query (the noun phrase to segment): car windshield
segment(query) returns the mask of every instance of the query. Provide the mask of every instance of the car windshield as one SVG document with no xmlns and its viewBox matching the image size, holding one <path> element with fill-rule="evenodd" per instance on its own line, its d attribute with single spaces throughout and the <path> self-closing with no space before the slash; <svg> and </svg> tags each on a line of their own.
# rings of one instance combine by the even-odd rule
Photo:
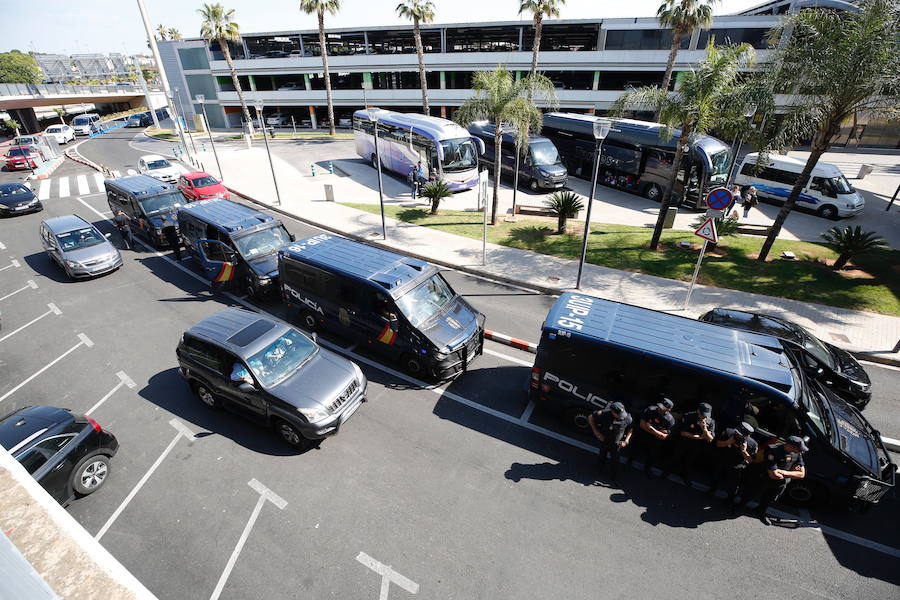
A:
<svg viewBox="0 0 900 600">
<path fill-rule="evenodd" d="M 804 408 L 806 409 L 808 418 L 815 428 L 830 440 L 832 429 L 832 424 L 830 416 L 829 402 L 818 386 L 817 382 L 807 382 L 803 403 Z"/>
<path fill-rule="evenodd" d="M 416 328 L 436 315 L 449 303 L 453 300 L 455 294 L 443 278 L 438 274 L 433 276 L 427 281 L 416 287 L 397 300 L 397 305 L 412 325 Z"/>
<path fill-rule="evenodd" d="M 94 228 L 90 226 L 66 232 L 56 236 L 61 248 L 64 252 L 88 247 L 96 245 L 106 241 L 106 239 Z"/>
<path fill-rule="evenodd" d="M 832 185 L 833 183 L 835 189 L 838 194 L 851 194 L 856 191 L 844 176 L 840 176 L 831 179 Z"/>
<path fill-rule="evenodd" d="M 295 330 L 291 330 L 284 334 L 264 349 L 250 358 L 246 363 L 261 384 L 267 387 L 275 384 L 291 374 L 308 358 L 316 351 L 316 345 L 310 340 Z"/>
<path fill-rule="evenodd" d="M 529 145 L 535 166 L 546 166 L 560 164 L 561 162 L 557 149 L 553 143 L 549 141 L 534 142 Z"/>
<path fill-rule="evenodd" d="M 250 259 L 270 254 L 276 251 L 291 241 L 287 232 L 280 224 L 278 226 L 263 230 L 235 239 L 234 241 L 240 254 L 245 258 Z"/>
<path fill-rule="evenodd" d="M 62 131 L 62 127 L 51 127 L 46 130 L 46 133 L 58 133 Z"/>
<path fill-rule="evenodd" d="M 146 216 L 154 216 L 163 213 L 172 212 L 185 203 L 184 198 L 179 192 L 175 192 L 147 198 L 139 200 L 140 205 Z"/>
<path fill-rule="evenodd" d="M 90 119 L 86 117 L 76 117 L 73 121 L 74 126 L 75 125 L 86 125 L 90 123 Z"/>
<path fill-rule="evenodd" d="M 167 168 L 171 166 L 171 165 L 167 160 L 163 159 L 155 160 L 147 163 L 148 169 L 158 169 Z"/>
<path fill-rule="evenodd" d="M 836 369 L 836 364 L 832 353 L 824 343 L 802 327 L 795 325 L 792 328 L 798 336 L 803 349 L 824 365 L 832 369 Z"/>
<path fill-rule="evenodd" d="M 11 185 L 4 185 L 0 186 L 0 198 L 5 198 L 23 195 L 28 195 L 32 192 L 22 184 L 13 184 Z"/>
<path fill-rule="evenodd" d="M 443 171 L 448 172 L 461 171 L 475 168 L 477 164 L 477 154 L 475 145 L 471 138 L 460 138 L 456 139 L 444 140 L 440 142 L 443 152 Z"/>
<path fill-rule="evenodd" d="M 210 176 L 194 178 L 191 182 L 194 187 L 204 187 L 217 185 L 219 183 L 214 177 Z"/>
<path fill-rule="evenodd" d="M 7 155 L 10 156 L 25 156 L 28 152 L 26 149 L 22 148 L 12 148 L 8 151 Z"/>
</svg>

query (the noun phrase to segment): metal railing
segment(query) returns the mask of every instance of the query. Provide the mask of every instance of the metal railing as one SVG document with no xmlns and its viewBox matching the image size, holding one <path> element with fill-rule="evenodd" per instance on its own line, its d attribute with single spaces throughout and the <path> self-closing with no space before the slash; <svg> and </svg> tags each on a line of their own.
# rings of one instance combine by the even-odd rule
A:
<svg viewBox="0 0 900 600">
<path fill-rule="evenodd" d="M 64 95 L 68 96 L 79 95 L 136 95 L 142 95 L 143 91 L 140 86 L 132 84 L 110 85 L 88 85 L 44 84 L 26 84 L 9 83 L 0 85 L 0 96 L 31 96 Z M 156 88 L 152 88 L 151 91 L 161 91 Z"/>
</svg>

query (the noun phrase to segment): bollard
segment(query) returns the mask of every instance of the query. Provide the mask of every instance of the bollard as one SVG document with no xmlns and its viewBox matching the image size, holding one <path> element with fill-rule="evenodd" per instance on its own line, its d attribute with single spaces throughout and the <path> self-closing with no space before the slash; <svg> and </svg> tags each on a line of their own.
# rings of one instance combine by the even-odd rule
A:
<svg viewBox="0 0 900 600">
<path fill-rule="evenodd" d="M 334 202 L 334 197 L 333 186 L 330 184 L 325 184 L 324 187 L 326 201 Z"/>
<path fill-rule="evenodd" d="M 312 176 L 314 177 L 316 176 L 315 165 L 316 164 L 312 164 L 311 167 Z"/>
<path fill-rule="evenodd" d="M 328 165 L 330 174 L 334 174 L 334 169 L 333 162 L 331 161 L 329 161 Z"/>
<path fill-rule="evenodd" d="M 207 150 L 205 144 L 206 143 L 201 143 L 201 150 L 202 152 L 206 152 Z"/>
</svg>

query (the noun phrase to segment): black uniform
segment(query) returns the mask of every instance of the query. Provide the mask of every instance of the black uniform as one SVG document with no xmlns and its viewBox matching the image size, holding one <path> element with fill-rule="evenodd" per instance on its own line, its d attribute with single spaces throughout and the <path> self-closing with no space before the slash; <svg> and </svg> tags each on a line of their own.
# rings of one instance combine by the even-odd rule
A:
<svg viewBox="0 0 900 600">
<path fill-rule="evenodd" d="M 122 238 L 124 247 L 129 250 L 133 247 L 129 219 L 122 211 L 117 211 L 114 216 L 115 224 Z"/>
<path fill-rule="evenodd" d="M 649 475 L 652 464 L 657 459 L 664 440 L 657 438 L 639 426 L 635 428 L 634 440 L 632 444 L 632 450 L 629 456 L 629 463 L 640 456 L 644 459 L 644 472 Z M 662 412 L 657 405 L 652 405 L 644 410 L 641 416 L 641 421 L 645 421 L 656 429 L 670 434 L 675 422 L 671 412 Z"/>
<path fill-rule="evenodd" d="M 605 438 L 599 441 L 598 473 L 602 473 L 606 463 L 608 453 L 612 460 L 611 467 L 611 475 L 614 480 L 618 473 L 620 448 L 618 443 L 622 441 L 632 429 L 633 418 L 625 410 L 618 416 L 608 409 L 595 411 L 592 415 L 595 426 Z"/>
<path fill-rule="evenodd" d="M 729 502 L 733 504 L 735 497 L 740 493 L 743 497 L 743 490 L 746 484 L 747 471 L 749 464 L 737 446 L 733 446 L 715 447 L 716 457 L 716 464 L 714 468 L 713 479 L 711 483 L 709 493 L 713 495 L 724 480 L 724 489 L 727 493 Z M 747 452 L 751 458 L 758 452 L 758 443 L 751 437 L 747 436 L 744 440 L 747 446 Z M 726 441 L 737 435 L 738 431 L 732 428 L 727 428 L 718 435 L 716 441 Z"/>
<path fill-rule="evenodd" d="M 174 225 L 169 224 L 164 227 L 163 228 L 162 232 L 168 244 L 172 247 L 176 260 L 181 261 L 181 241 L 177 230 Z"/>
<path fill-rule="evenodd" d="M 766 447 L 765 457 L 766 471 L 762 476 L 762 481 L 760 493 L 760 503 L 758 509 L 759 515 L 764 515 L 771 503 L 776 502 L 784 492 L 791 481 L 791 478 L 775 479 L 769 476 L 769 472 L 774 470 L 793 471 L 798 467 L 805 466 L 801 452 L 788 452 L 783 444 L 773 444 Z"/>
<path fill-rule="evenodd" d="M 691 466 L 701 453 L 709 449 L 711 443 L 704 439 L 696 439 L 685 437 L 681 434 L 685 432 L 691 435 L 702 435 L 701 422 L 705 422 L 707 428 L 712 436 L 715 436 L 715 420 L 711 417 L 704 417 L 695 411 L 685 415 L 681 423 L 675 427 L 671 436 L 669 447 L 671 454 L 663 476 L 675 470 L 683 479 L 687 480 Z"/>
</svg>

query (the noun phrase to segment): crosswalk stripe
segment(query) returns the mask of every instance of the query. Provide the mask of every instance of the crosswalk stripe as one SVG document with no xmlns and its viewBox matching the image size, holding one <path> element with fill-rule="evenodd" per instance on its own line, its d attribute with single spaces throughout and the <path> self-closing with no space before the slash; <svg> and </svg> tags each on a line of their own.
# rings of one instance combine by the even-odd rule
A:
<svg viewBox="0 0 900 600">
<path fill-rule="evenodd" d="M 136 175 L 139 173 L 134 169 L 129 168 L 127 171 L 127 174 L 130 175 Z"/>
<path fill-rule="evenodd" d="M 122 176 L 121 175 L 120 171 L 116 170 L 115 169 L 112 173 L 114 178 L 118 178 Z"/>
<path fill-rule="evenodd" d="M 97 187 L 100 192 L 104 191 L 104 176 L 100 173 L 94 173 L 94 178 Z"/>
<path fill-rule="evenodd" d="M 62 198 L 68 197 L 70 194 L 68 177 L 60 177 L 59 180 L 59 197 Z"/>
<path fill-rule="evenodd" d="M 38 192 L 38 199 L 42 201 L 49 199 L 50 194 L 51 180 L 45 179 L 41 181 Z"/>
<path fill-rule="evenodd" d="M 76 181 L 77 179 L 78 191 L 79 195 L 85 195 L 90 194 L 90 189 L 88 185 L 88 181 L 86 175 L 78 175 Z"/>
</svg>

